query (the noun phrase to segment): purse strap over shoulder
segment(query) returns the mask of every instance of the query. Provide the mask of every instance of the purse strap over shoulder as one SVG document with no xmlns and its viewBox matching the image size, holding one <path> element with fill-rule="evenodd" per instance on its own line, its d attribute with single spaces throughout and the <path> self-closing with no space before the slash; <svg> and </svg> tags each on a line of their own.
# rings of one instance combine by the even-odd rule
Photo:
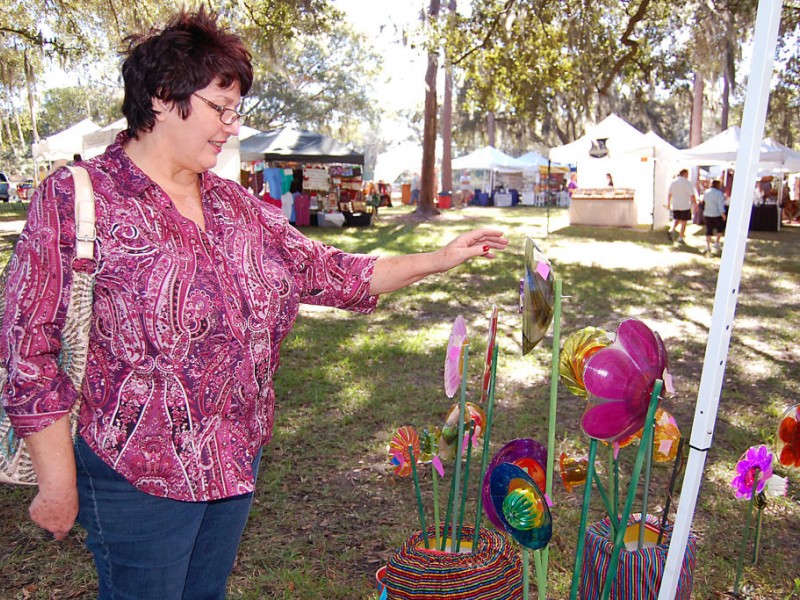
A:
<svg viewBox="0 0 800 600">
<path fill-rule="evenodd" d="M 76 258 L 94 259 L 94 244 L 96 239 L 95 216 L 95 203 L 92 185 L 88 172 L 82 167 L 68 166 L 75 183 L 75 212 L 76 234 Z"/>
</svg>

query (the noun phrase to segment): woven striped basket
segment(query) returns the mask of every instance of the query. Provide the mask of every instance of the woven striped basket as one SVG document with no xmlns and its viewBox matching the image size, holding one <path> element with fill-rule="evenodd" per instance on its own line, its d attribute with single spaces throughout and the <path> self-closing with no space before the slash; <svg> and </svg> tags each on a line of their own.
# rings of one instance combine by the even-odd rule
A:
<svg viewBox="0 0 800 600">
<path fill-rule="evenodd" d="M 421 530 L 408 538 L 389 561 L 383 581 L 387 589 L 387 595 L 390 600 L 421 599 L 479 600 L 516 600 L 522 598 L 522 564 L 518 553 L 500 533 L 482 528 L 475 552 L 450 553 L 424 549 Z M 474 528 L 464 526 L 462 534 L 462 540 L 472 540 Z M 428 528 L 428 540 L 434 540 L 434 528 Z"/>
<path fill-rule="evenodd" d="M 632 551 L 621 550 L 617 573 L 610 592 L 610 599 L 615 600 L 656 600 L 663 574 L 673 525 L 667 523 L 661 545 Z M 614 545 L 609 539 L 610 523 L 608 517 L 588 528 L 586 534 L 580 586 L 580 599 L 585 600 L 600 600 Z M 675 600 L 689 600 L 691 596 L 693 570 L 696 563 L 696 537 L 690 533 L 679 578 Z M 647 524 L 659 528 L 659 517 L 647 514 Z M 628 526 L 638 524 L 641 517 L 639 513 L 629 516 Z"/>
</svg>

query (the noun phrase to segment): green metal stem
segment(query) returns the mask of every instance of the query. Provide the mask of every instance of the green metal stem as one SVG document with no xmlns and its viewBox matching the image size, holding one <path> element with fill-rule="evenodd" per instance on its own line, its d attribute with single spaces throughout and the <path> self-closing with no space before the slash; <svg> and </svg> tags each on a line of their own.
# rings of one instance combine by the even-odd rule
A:
<svg viewBox="0 0 800 600">
<path fill-rule="evenodd" d="M 468 489 L 471 459 L 473 444 L 470 442 L 474 432 L 475 421 L 471 419 L 468 434 L 468 440 L 467 454 L 463 482 L 463 487 L 461 497 L 461 505 L 459 513 L 457 536 L 456 551 L 460 551 L 461 537 L 466 506 L 466 500 Z"/>
<path fill-rule="evenodd" d="M 439 499 L 438 488 L 438 473 L 435 466 L 431 463 L 434 509 L 435 531 L 435 548 L 439 549 L 441 547 L 440 522 L 441 524 L 440 517 Z"/>
<path fill-rule="evenodd" d="M 529 550 L 523 546 L 521 550 L 522 559 L 523 575 L 523 600 L 528 600 L 529 596 L 530 567 L 529 560 Z"/>
<path fill-rule="evenodd" d="M 756 492 L 759 481 L 759 476 L 760 470 L 755 467 L 754 480 L 750 499 L 748 506 L 739 554 L 737 561 L 733 591 L 734 596 L 738 596 L 739 592 L 739 586 L 743 568 L 743 560 L 747 545 L 749 543 L 751 519 L 756 496 Z"/>
<path fill-rule="evenodd" d="M 467 369 L 469 350 L 469 344 L 465 343 L 463 351 L 463 361 L 461 379 L 461 392 L 459 410 L 458 435 L 454 467 L 455 491 L 456 496 L 454 504 L 455 510 L 452 516 L 452 522 L 451 551 L 455 553 L 456 549 L 458 510 L 459 503 L 458 496 L 460 492 L 461 478 L 461 459 L 463 446 L 465 427 L 466 397 Z"/>
<path fill-rule="evenodd" d="M 633 504 L 646 452 L 645 444 L 641 444 L 639 448 L 628 488 L 627 496 L 623 512 L 619 520 L 620 525 L 616 532 L 612 554 L 603 588 L 602 600 L 608 600 L 618 567 L 620 553 L 624 544 L 624 536 L 628 520 Z M 650 403 L 644 424 L 643 439 L 649 439 L 653 428 L 655 414 L 658 404 L 659 395 L 663 386 L 663 380 L 656 380 L 651 396 Z"/>
<path fill-rule="evenodd" d="M 571 585 L 570 600 L 576 600 L 578 592 L 578 586 L 580 578 L 585 540 L 585 534 L 587 526 L 589 506 L 590 502 L 595 460 L 596 460 L 598 440 L 591 438 L 589 449 L 589 453 L 587 471 L 587 481 L 584 487 L 584 496 L 579 528 L 576 554 Z"/>
<path fill-rule="evenodd" d="M 453 509 L 455 490 L 455 478 L 454 475 L 451 479 L 450 491 L 444 523 L 440 550 L 444 552 L 448 534 L 448 530 L 450 526 L 450 520 Z M 452 531 L 450 536 L 455 537 L 455 531 Z"/>
<path fill-rule="evenodd" d="M 763 507 L 759 507 L 758 509 L 756 521 L 754 543 L 752 564 L 757 565 L 759 557 L 760 552 L 761 530 L 762 521 L 763 515 Z"/>
<path fill-rule="evenodd" d="M 649 487 L 651 479 L 652 462 L 654 438 L 654 426 L 651 430 L 649 438 L 646 443 L 643 436 L 642 443 L 646 445 L 645 473 L 644 480 L 644 485 L 642 493 L 642 507 L 637 545 L 637 549 L 640 550 L 643 548 L 645 532 L 645 528 L 649 495 Z"/>
<path fill-rule="evenodd" d="M 481 467 L 479 475 L 479 491 L 477 497 L 477 502 L 475 523 L 472 552 L 476 551 L 480 534 L 480 527 L 482 516 L 482 487 L 489 459 L 490 447 L 490 439 L 492 430 L 496 373 L 498 350 L 496 343 L 493 351 L 489 391 L 487 402 L 488 404 L 486 411 L 487 418 L 486 429 L 484 433 L 483 450 L 481 461 Z"/>
<path fill-rule="evenodd" d="M 548 424 L 548 445 L 546 481 L 546 494 L 552 501 L 556 428 L 559 372 L 560 337 L 562 306 L 562 283 L 561 279 L 556 279 L 554 293 L 553 339 L 552 344 L 549 411 Z M 545 586 L 546 585 L 549 562 L 549 545 L 543 551 L 542 564 Z M 539 598 L 546 598 L 546 590 L 539 589 Z"/>
<path fill-rule="evenodd" d="M 413 446 L 409 444 L 408 448 L 412 467 L 412 472 L 416 495 L 419 516 L 425 548 L 428 549 L 428 544 L 427 529 L 424 505 L 422 499 L 421 492 L 416 464 L 416 458 L 414 452 Z"/>
<path fill-rule="evenodd" d="M 602 500 L 606 508 L 611 526 L 611 532 L 616 531 L 617 523 L 616 519 L 617 517 L 613 515 L 612 508 L 606 491 L 597 472 L 593 471 L 593 480 L 600 494 Z M 591 482 L 587 481 L 587 485 L 591 485 Z"/>
</svg>

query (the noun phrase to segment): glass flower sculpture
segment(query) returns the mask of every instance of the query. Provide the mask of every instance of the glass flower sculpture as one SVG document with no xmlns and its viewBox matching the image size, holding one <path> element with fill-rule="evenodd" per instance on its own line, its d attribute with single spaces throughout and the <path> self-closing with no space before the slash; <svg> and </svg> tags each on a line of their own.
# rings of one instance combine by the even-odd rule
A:
<svg viewBox="0 0 800 600">
<path fill-rule="evenodd" d="M 459 417 L 460 411 L 459 403 L 454 403 L 451 407 L 445 419 L 444 427 L 442 427 L 439 454 L 442 459 L 448 460 L 454 457 L 457 449 Z M 464 451 L 469 441 L 475 445 L 482 439 L 486 426 L 486 418 L 484 410 L 479 406 L 470 402 L 465 402 L 466 414 L 464 418 L 465 428 L 465 437 L 469 429 L 470 420 L 474 421 L 475 427 L 471 440 L 466 440 L 463 446 Z"/>
<path fill-rule="evenodd" d="M 750 447 L 742 456 L 736 466 L 736 474 L 731 482 L 736 498 L 743 499 L 750 499 L 753 493 L 753 487 L 758 476 L 758 483 L 756 489 L 756 494 L 761 493 L 772 475 L 773 454 L 763 445 Z"/>
<path fill-rule="evenodd" d="M 506 531 L 521 545 L 531 550 L 543 549 L 549 542 L 552 536 L 552 519 L 546 499 L 534 481 L 522 468 L 510 463 L 503 463 L 496 466 L 487 476 L 490 489 L 490 502 L 484 505 L 487 510 L 491 506 L 502 529 Z"/>
<path fill-rule="evenodd" d="M 448 398 L 453 398 L 461 384 L 463 369 L 464 348 L 468 341 L 465 320 L 459 315 L 455 320 L 452 326 L 447 349 L 444 370 L 444 384 L 445 392 Z"/>
<path fill-rule="evenodd" d="M 501 464 L 511 464 L 523 470 L 536 484 L 540 490 L 546 489 L 546 477 L 547 449 L 542 444 L 535 440 L 527 438 L 511 440 L 497 452 L 487 466 L 486 474 L 482 484 L 482 500 L 485 513 L 492 524 L 499 529 L 503 527 L 502 523 L 492 503 L 491 496 L 491 472 Z"/>
<path fill-rule="evenodd" d="M 674 462 L 677 455 L 681 434 L 676 421 L 672 415 L 660 406 L 656 411 L 654 425 L 655 426 L 654 437 L 653 460 L 660 463 L 669 463 Z M 641 439 L 641 429 L 637 434 Z"/>
<path fill-rule="evenodd" d="M 409 446 L 413 447 L 415 459 L 420 456 L 420 439 L 415 429 L 410 426 L 404 426 L 399 428 L 392 437 L 389 446 L 389 454 L 390 464 L 395 467 L 395 474 L 402 477 L 406 477 L 412 474 L 412 468 L 411 457 L 409 451 Z"/>
<path fill-rule="evenodd" d="M 420 439 L 420 446 L 419 463 L 432 463 L 440 476 L 444 476 L 444 469 L 439 454 L 441 437 L 442 433 L 441 428 L 434 426 L 432 427 L 423 429 Z"/>
<path fill-rule="evenodd" d="M 788 409 L 781 418 L 776 437 L 777 443 L 777 447 L 778 461 L 782 466 L 790 468 L 800 468 L 800 404 Z"/>
<path fill-rule="evenodd" d="M 610 334 L 603 329 L 595 327 L 586 327 L 573 333 L 565 340 L 559 356 L 559 370 L 560 380 L 571 393 L 580 397 L 587 397 L 583 376 L 587 361 L 599 350 L 609 345 L 612 341 Z"/>
<path fill-rule="evenodd" d="M 656 380 L 663 377 L 667 367 L 667 353 L 660 336 L 639 320 L 629 319 L 619 324 L 615 341 L 609 346 L 598 351 L 588 360 L 584 373 L 584 382 L 590 397 L 588 406 L 582 417 L 581 426 L 586 435 L 595 439 L 611 442 L 622 440 L 635 433 L 643 427 L 650 401 L 650 397 Z"/>
<path fill-rule="evenodd" d="M 585 485 L 588 473 L 588 457 L 577 457 L 569 455 L 565 453 L 561 453 L 559 460 L 560 474 L 563 483 L 567 492 L 571 493 L 574 486 Z"/>
<path fill-rule="evenodd" d="M 491 371 L 495 345 L 498 325 L 498 310 L 496 305 L 493 305 L 489 326 L 489 333 L 485 356 L 485 362 L 482 386 L 481 404 L 484 404 L 488 398 L 491 375 Z"/>
<path fill-rule="evenodd" d="M 555 296 L 555 275 L 548 260 L 532 239 L 528 238 L 526 242 L 525 261 L 525 275 L 523 280 L 522 299 L 523 321 L 523 356 L 535 348 L 544 337 L 553 319 Z"/>
</svg>

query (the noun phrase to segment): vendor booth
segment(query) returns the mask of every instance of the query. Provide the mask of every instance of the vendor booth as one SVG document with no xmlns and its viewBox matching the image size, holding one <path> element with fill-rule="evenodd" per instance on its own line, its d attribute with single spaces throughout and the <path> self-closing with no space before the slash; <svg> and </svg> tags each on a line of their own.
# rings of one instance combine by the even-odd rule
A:
<svg viewBox="0 0 800 600">
<path fill-rule="evenodd" d="M 593 198 L 599 201 L 594 204 L 586 204 L 570 215 L 581 219 L 582 224 L 597 225 L 636 226 L 644 224 L 659 228 L 669 224 L 670 218 L 666 205 L 669 184 L 677 169 L 678 150 L 653 132 L 642 133 L 615 114 L 611 114 L 595 126 L 588 128 L 584 136 L 571 143 L 550 149 L 549 158 L 557 162 L 577 165 L 578 184 L 584 192 L 578 194 L 584 204 Z M 609 201 L 621 203 L 613 212 L 618 218 L 613 219 L 608 215 L 606 205 Z M 614 184 L 613 188 L 621 188 L 623 192 L 610 194 L 603 188 L 609 188 L 607 175 L 612 177 Z"/>
<path fill-rule="evenodd" d="M 248 163 L 249 185 L 257 195 L 282 208 L 289 220 L 299 226 L 316 225 L 370 225 L 372 215 L 362 195 L 362 172 L 364 161 L 363 155 L 322 134 L 287 127 L 276 131 L 256 134 L 241 142 L 240 147 L 241 160 Z"/>
<path fill-rule="evenodd" d="M 749 229 L 753 231 L 780 231 L 781 213 L 780 199 L 783 195 L 783 174 L 800 171 L 800 152 L 793 150 L 766 137 L 759 145 L 758 162 L 760 180 L 755 189 Z M 679 154 L 686 164 L 696 166 L 720 166 L 723 170 L 725 182 L 724 189 L 731 190 L 732 186 L 733 167 L 739 151 L 741 131 L 738 126 L 732 126 L 695 147 L 683 151 Z M 773 188 L 771 193 L 764 193 L 759 186 L 765 182 L 769 183 L 768 187 L 772 188 L 771 181 L 777 176 L 777 187 Z"/>
</svg>

